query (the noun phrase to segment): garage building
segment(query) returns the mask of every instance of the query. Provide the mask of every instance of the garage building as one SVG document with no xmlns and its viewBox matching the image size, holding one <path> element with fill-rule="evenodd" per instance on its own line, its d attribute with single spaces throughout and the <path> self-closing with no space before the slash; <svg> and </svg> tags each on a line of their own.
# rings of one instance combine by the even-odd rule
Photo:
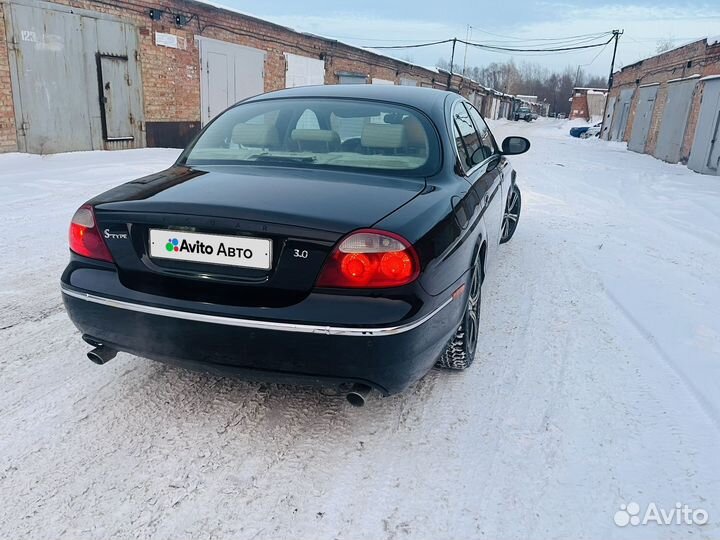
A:
<svg viewBox="0 0 720 540">
<path fill-rule="evenodd" d="M 397 84 L 444 88 L 450 87 L 473 100 L 491 119 L 508 115 L 510 99 L 468 79 L 394 59 L 332 40 L 304 33 L 197 0 L 57 0 L 49 3 L 39 0 L 1 0 L 0 27 L 0 151 L 47 153 L 81 150 L 137 148 L 147 146 L 182 147 L 213 117 L 239 100 L 266 91 L 295 86 L 317 84 Z"/>
<path fill-rule="evenodd" d="M 709 39 L 702 39 L 625 67 L 615 74 L 604 117 L 602 137 L 608 140 L 627 141 L 629 150 L 650 154 L 667 162 L 687 164 L 691 169 L 703 174 L 720 175 L 720 41 Z"/>
</svg>

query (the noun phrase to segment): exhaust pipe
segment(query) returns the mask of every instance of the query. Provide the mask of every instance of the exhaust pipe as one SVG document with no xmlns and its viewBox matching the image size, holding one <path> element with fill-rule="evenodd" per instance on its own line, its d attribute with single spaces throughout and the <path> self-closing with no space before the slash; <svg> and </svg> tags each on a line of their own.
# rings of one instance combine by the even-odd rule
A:
<svg viewBox="0 0 720 540">
<path fill-rule="evenodd" d="M 117 351 L 113 349 L 108 348 L 104 346 L 100 345 L 87 353 L 87 357 L 94 363 L 99 365 L 103 365 L 111 360 L 117 355 Z"/>
<path fill-rule="evenodd" d="M 372 389 L 368 386 L 363 384 L 355 383 L 351 388 L 348 393 L 346 397 L 350 404 L 356 407 L 360 407 L 364 406 L 367 398 Z"/>
</svg>

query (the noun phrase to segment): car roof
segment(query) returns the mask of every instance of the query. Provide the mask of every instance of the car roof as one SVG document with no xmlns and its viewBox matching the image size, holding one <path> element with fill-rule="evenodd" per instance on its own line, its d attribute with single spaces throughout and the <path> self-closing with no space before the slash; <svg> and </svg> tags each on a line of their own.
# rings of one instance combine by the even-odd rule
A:
<svg viewBox="0 0 720 540">
<path fill-rule="evenodd" d="M 249 102 L 270 99 L 293 98 L 339 98 L 372 99 L 411 106 L 427 112 L 435 105 L 442 102 L 449 96 L 460 98 L 458 94 L 448 91 L 420 87 L 389 85 L 355 84 L 335 85 L 328 85 L 306 86 L 275 91 L 253 97 L 244 102 Z"/>
</svg>

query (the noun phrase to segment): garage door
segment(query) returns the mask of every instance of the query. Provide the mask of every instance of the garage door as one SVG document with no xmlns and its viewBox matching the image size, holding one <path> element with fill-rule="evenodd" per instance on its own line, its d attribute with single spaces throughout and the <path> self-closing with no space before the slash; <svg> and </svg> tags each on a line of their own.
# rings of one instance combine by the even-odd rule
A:
<svg viewBox="0 0 720 540">
<path fill-rule="evenodd" d="M 690 168 L 700 173 L 718 175 L 720 174 L 720 79 L 703 80 L 702 103 L 690 158 L 688 164 Z"/>
<path fill-rule="evenodd" d="M 378 78 L 373 78 L 372 80 L 372 84 L 377 85 L 395 85 L 394 81 Z"/>
<path fill-rule="evenodd" d="M 644 153 L 654 108 L 658 85 L 652 85 L 654 86 L 640 87 L 634 122 L 633 122 L 631 135 L 628 144 L 628 149 L 640 153 Z"/>
<path fill-rule="evenodd" d="M 136 55 L 138 47 L 135 27 L 99 13 L 48 4 L 28 4 L 24 2 L 10 3 L 8 38 L 15 46 L 9 49 L 19 151 L 34 153 L 49 153 L 80 150 L 144 147 L 144 134 L 141 128 L 143 118 L 142 87 Z"/>
<path fill-rule="evenodd" d="M 414 79 L 401 77 L 400 80 L 400 85 L 405 86 L 417 86 L 417 81 Z"/>
<path fill-rule="evenodd" d="M 615 105 L 617 101 L 617 95 L 616 97 L 608 98 L 608 102 L 606 108 L 605 115 L 603 119 L 602 131 L 601 132 L 600 137 L 605 140 L 608 140 L 610 136 L 610 130 L 613 117 L 614 109 Z"/>
<path fill-rule="evenodd" d="M 230 106 L 248 97 L 260 94 L 264 91 L 264 63 L 265 55 L 264 51 L 207 38 L 199 38 L 201 65 L 201 109 L 203 125 Z"/>
<path fill-rule="evenodd" d="M 668 92 L 660 127 L 655 153 L 655 157 L 671 163 L 676 163 L 680 160 L 681 149 L 695 88 L 697 84 L 697 79 L 676 82 L 668 84 Z"/>
<path fill-rule="evenodd" d="M 286 61 L 286 88 L 301 86 L 316 85 L 321 85 L 325 84 L 325 64 L 323 60 L 316 59 L 303 56 L 285 53 Z"/>
<path fill-rule="evenodd" d="M 364 75 L 351 73 L 338 73 L 339 80 L 339 84 L 366 84 L 368 78 Z"/>
<path fill-rule="evenodd" d="M 609 138 L 614 141 L 623 141 L 628 121 L 630 106 L 634 90 L 632 89 L 621 90 L 619 98 L 614 108 L 614 117 Z"/>
</svg>

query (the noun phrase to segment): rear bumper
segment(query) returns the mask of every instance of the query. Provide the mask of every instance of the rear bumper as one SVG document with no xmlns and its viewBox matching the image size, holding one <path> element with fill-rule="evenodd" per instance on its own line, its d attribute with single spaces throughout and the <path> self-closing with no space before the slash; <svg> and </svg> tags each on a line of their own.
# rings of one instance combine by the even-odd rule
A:
<svg viewBox="0 0 720 540">
<path fill-rule="evenodd" d="M 236 374 L 245 378 L 271 381 L 328 384 L 359 382 L 370 385 L 384 394 L 398 393 L 427 373 L 454 332 L 461 316 L 463 301 L 453 301 L 449 293 L 408 319 L 384 325 L 308 324 L 292 321 L 268 320 L 267 310 L 256 310 L 265 318 L 251 318 L 245 313 L 235 316 L 227 314 L 217 315 L 199 311 L 188 306 L 160 306 L 147 302 L 109 296 L 100 292 L 80 289 L 64 281 L 62 287 L 63 299 L 68 315 L 87 340 L 143 357 L 221 374 Z M 352 309 L 352 298 L 338 296 L 345 304 L 345 309 Z M 356 297 L 364 310 L 368 299 Z"/>
</svg>

